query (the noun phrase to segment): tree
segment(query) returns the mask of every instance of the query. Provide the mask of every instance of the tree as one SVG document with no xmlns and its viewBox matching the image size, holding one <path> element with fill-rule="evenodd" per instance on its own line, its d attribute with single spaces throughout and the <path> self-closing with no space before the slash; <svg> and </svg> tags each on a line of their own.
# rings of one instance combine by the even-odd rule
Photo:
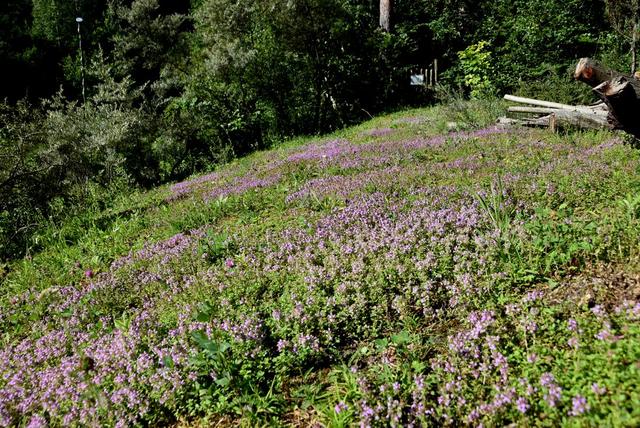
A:
<svg viewBox="0 0 640 428">
<path fill-rule="evenodd" d="M 635 74 L 637 63 L 637 44 L 640 28 L 640 0 L 606 0 L 606 11 L 613 28 L 623 36 L 630 43 L 631 63 L 631 75 Z"/>
<path fill-rule="evenodd" d="M 382 28 L 387 32 L 391 31 L 391 20 L 393 4 L 393 0 L 380 0 L 380 17 L 379 21 L 381 29 Z"/>
<path fill-rule="evenodd" d="M 228 124 L 243 122 L 245 130 L 269 124 L 267 134 L 274 130 L 285 133 L 314 133 L 334 127 L 355 111 L 353 96 L 362 96 L 366 91 L 354 95 L 354 89 L 363 86 L 357 80 L 371 82 L 378 75 L 372 75 L 377 59 L 367 45 L 377 32 L 377 7 L 366 7 L 339 0 L 319 0 L 244 2 L 225 0 L 208 0 L 199 7 L 195 14 L 196 29 L 198 41 L 202 78 L 194 79 L 194 83 L 211 82 L 209 94 L 220 91 L 223 84 L 227 93 L 238 98 L 235 103 L 238 117 L 229 117 Z M 261 137 L 258 128 L 250 134 Z M 208 106 L 221 104 L 212 100 Z M 238 131 L 234 124 L 231 130 Z"/>
<path fill-rule="evenodd" d="M 122 76 L 131 75 L 138 84 L 153 82 L 159 79 L 162 70 L 185 58 L 188 54 L 185 37 L 185 25 L 187 18 L 184 14 L 176 12 L 176 8 L 161 6 L 158 0 L 133 0 L 128 6 L 122 2 L 112 3 L 108 13 L 116 23 L 116 29 L 113 37 L 114 47 L 113 56 L 119 72 Z M 175 2 L 172 6 L 186 3 L 182 2 Z"/>
</svg>

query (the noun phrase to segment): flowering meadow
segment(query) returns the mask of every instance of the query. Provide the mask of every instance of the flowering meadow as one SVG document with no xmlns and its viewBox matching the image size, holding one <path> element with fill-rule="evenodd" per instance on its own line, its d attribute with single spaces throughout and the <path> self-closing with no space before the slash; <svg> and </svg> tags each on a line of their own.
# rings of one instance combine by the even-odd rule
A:
<svg viewBox="0 0 640 428">
<path fill-rule="evenodd" d="M 118 206 L 80 218 L 44 237 L 41 252 L 3 269 L 0 298 L 0 426 L 259 425 L 328 426 L 639 426 L 640 416 L 640 153 L 618 135 L 606 132 L 552 134 L 541 130 L 506 130 L 488 126 L 445 132 L 435 124 L 437 111 L 426 109 L 386 116 L 324 138 L 290 142 L 235 162 L 211 173 L 120 201 Z"/>
</svg>

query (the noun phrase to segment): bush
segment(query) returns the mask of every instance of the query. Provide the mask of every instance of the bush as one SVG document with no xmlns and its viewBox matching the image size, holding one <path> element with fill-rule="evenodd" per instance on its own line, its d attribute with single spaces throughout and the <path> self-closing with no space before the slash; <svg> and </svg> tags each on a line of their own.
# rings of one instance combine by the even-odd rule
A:
<svg viewBox="0 0 640 428">
<path fill-rule="evenodd" d="M 2 129 L 0 136 L 0 249 L 0 258 L 13 258 L 29 252 L 33 245 L 30 241 L 32 234 L 48 221 L 58 221 L 78 209 L 88 209 L 94 203 L 104 204 L 113 190 L 127 188 L 133 179 L 139 183 L 157 183 L 157 169 L 151 151 L 144 147 L 150 139 L 144 137 L 150 122 L 142 110 L 133 107 L 133 97 L 127 80 L 116 83 L 105 69 L 105 79 L 93 96 L 83 105 L 65 100 L 61 93 L 44 103 L 40 109 L 23 102 L 13 105 L 5 103 L 0 106 L 0 122 Z"/>
<path fill-rule="evenodd" d="M 42 179 L 54 165 L 43 162 L 47 157 L 44 140 L 44 133 L 37 124 L 43 117 L 37 112 L 31 112 L 28 103 L 21 102 L 13 107 L 4 102 L 0 105 L 0 257 L 4 258 L 10 255 L 17 255 L 24 251 L 24 239 L 32 228 L 43 220 L 43 210 L 46 206 L 47 193 L 52 186 L 43 184 Z"/>
<path fill-rule="evenodd" d="M 495 87 L 491 80 L 492 68 L 491 51 L 488 50 L 490 44 L 485 41 L 481 41 L 468 47 L 464 50 L 457 53 L 460 60 L 460 64 L 464 74 L 464 82 L 470 89 L 471 98 L 480 99 L 494 96 L 496 91 Z"/>
</svg>

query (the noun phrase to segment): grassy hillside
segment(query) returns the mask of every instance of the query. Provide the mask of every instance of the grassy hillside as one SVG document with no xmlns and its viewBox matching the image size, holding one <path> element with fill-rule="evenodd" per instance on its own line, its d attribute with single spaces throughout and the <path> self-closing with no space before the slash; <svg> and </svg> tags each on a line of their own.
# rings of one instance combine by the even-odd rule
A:
<svg viewBox="0 0 640 428">
<path fill-rule="evenodd" d="M 39 252 L 4 269 L 0 299 L 0 426 L 173 424 L 375 426 L 507 425 L 530 426 L 638 426 L 640 415 L 640 154 L 616 135 L 604 132 L 554 134 L 539 130 L 501 130 L 490 126 L 491 112 L 470 104 L 397 113 L 323 138 L 297 140 L 235 162 L 209 174 L 143 194 L 127 195 L 106 210 L 95 209 L 39 236 Z"/>
</svg>

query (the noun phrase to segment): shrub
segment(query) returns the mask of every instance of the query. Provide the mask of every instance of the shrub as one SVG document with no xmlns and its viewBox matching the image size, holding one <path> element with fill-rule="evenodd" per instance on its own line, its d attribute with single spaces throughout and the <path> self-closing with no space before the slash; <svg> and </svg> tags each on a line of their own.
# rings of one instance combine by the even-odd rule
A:
<svg viewBox="0 0 640 428">
<path fill-rule="evenodd" d="M 458 55 L 464 75 L 464 82 L 470 89 L 470 94 L 472 98 L 480 99 L 494 96 L 496 89 L 490 77 L 492 72 L 491 52 L 488 50 L 489 42 L 483 40 L 469 46 L 465 50 L 458 52 Z"/>
</svg>

